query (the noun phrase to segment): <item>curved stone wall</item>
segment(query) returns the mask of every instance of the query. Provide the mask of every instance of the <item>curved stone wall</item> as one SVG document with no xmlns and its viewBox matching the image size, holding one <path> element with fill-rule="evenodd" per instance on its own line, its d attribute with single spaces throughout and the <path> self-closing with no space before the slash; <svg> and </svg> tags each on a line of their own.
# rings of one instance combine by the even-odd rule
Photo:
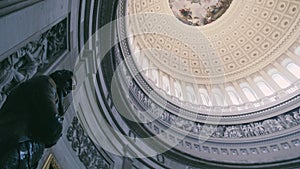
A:
<svg viewBox="0 0 300 169">
<path fill-rule="evenodd" d="M 92 48 L 99 44 L 99 39 L 88 39 L 89 44 L 84 49 L 91 52 L 83 52 L 78 61 L 75 73 L 77 78 L 78 86 L 74 94 L 76 108 L 81 124 L 96 145 L 101 146 L 103 142 L 110 141 L 112 146 L 119 152 L 123 152 L 125 147 L 127 155 L 134 156 L 133 154 L 145 154 L 157 151 L 157 147 L 153 147 L 146 142 L 141 141 L 141 137 L 150 137 L 161 133 L 163 140 L 156 140 L 160 146 L 164 147 L 166 142 L 175 142 L 177 146 L 163 154 L 141 160 L 139 164 L 144 162 L 144 167 L 165 168 L 207 168 L 211 167 L 222 168 L 251 168 L 265 167 L 274 168 L 281 165 L 297 164 L 298 151 L 300 143 L 300 135 L 298 128 L 297 113 L 295 116 L 292 110 L 299 108 L 298 101 L 298 96 L 292 97 L 288 100 L 277 107 L 269 107 L 271 111 L 261 112 L 262 114 L 255 116 L 251 116 L 251 111 L 249 114 L 239 117 L 241 121 L 236 122 L 232 124 L 234 118 L 225 122 L 232 117 L 222 119 L 225 127 L 223 135 L 211 131 L 213 125 L 202 125 L 206 118 L 204 114 L 202 119 L 189 122 L 189 117 L 200 117 L 198 116 L 186 116 L 178 117 L 178 114 L 172 115 L 179 108 L 173 105 L 175 109 L 171 109 L 169 104 L 166 108 L 163 103 L 170 103 L 159 95 L 146 93 L 152 90 L 140 75 L 135 76 L 135 67 L 123 61 L 127 55 L 123 45 L 117 46 L 113 48 L 99 64 L 99 57 L 102 54 L 100 50 Z M 123 104 L 127 105 L 128 110 L 118 108 L 112 94 L 110 80 L 113 79 L 111 75 L 116 75 L 118 81 L 116 81 Z M 119 28 L 112 26 L 109 38 L 113 41 L 120 42 L 115 35 Z M 196 134 L 188 133 L 198 124 L 201 126 L 202 138 Z M 110 138 L 106 129 L 110 127 L 121 135 L 116 138 Z M 254 131 L 247 134 L 240 134 L 244 137 L 238 137 L 239 130 L 243 130 L 243 124 L 247 130 L 247 125 L 251 125 L 248 129 Z M 127 118 L 138 119 L 138 122 L 131 122 L 123 116 L 125 112 L 130 114 Z M 121 63 L 126 63 L 118 74 L 113 74 Z M 154 121 L 150 114 L 158 109 L 162 109 L 153 117 L 157 117 Z M 143 165 L 137 165 L 137 160 L 133 159 L 133 165 L 139 166 L 143 169 Z M 212 133 L 217 137 L 205 137 L 205 135 Z M 123 11 L 124 5 L 120 5 L 119 9 Z M 228 137 L 224 138 L 226 129 Z M 191 114 L 188 110 L 185 114 Z M 207 138 L 203 143 L 203 138 Z"/>
<path fill-rule="evenodd" d="M 172 12 L 168 8 L 167 1 L 141 1 L 137 0 L 119 5 L 127 9 L 119 16 L 124 16 L 126 11 L 125 35 L 130 38 L 130 53 L 133 57 L 138 70 L 144 75 L 152 88 L 156 88 L 172 102 L 176 104 L 187 103 L 186 107 L 197 110 L 201 107 L 208 111 L 217 107 L 223 110 L 222 114 L 228 114 L 232 112 L 241 114 L 274 105 L 286 100 L 288 96 L 295 95 L 299 92 L 299 76 L 292 72 L 287 69 L 285 62 L 289 60 L 299 66 L 299 62 L 297 50 L 299 46 L 299 28 L 298 1 L 269 1 L 265 2 L 259 1 L 234 1 L 229 9 L 221 19 L 209 25 L 197 29 L 185 26 L 172 17 Z M 288 85 L 284 86 L 273 78 L 274 73 L 284 77 Z M 235 96 L 234 100 L 228 92 L 228 88 L 232 89 Z M 200 94 L 210 93 L 205 100 Z M 258 85 L 258 81 L 265 86 Z M 218 110 L 211 113 L 218 114 Z"/>
</svg>

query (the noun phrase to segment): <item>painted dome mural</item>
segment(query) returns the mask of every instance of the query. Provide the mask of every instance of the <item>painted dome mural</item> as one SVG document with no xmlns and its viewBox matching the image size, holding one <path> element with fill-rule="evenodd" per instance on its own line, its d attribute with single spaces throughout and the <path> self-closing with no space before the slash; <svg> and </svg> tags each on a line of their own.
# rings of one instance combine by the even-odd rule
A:
<svg viewBox="0 0 300 169">
<path fill-rule="evenodd" d="M 231 4 L 232 0 L 169 0 L 169 4 L 171 9 L 172 9 L 174 15 L 181 21 L 186 24 L 196 26 L 202 26 L 213 22 L 223 15 Z"/>
</svg>

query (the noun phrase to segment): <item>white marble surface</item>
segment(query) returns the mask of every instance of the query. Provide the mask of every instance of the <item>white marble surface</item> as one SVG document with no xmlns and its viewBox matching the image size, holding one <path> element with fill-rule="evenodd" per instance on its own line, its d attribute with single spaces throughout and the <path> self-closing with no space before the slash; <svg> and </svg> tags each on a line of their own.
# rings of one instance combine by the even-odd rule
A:
<svg viewBox="0 0 300 169">
<path fill-rule="evenodd" d="M 23 44 L 25 44 L 28 39 L 33 36 L 37 33 L 39 33 L 44 29 L 50 26 L 60 19 L 67 16 L 68 12 L 68 0 L 45 0 L 38 3 L 15 12 L 9 14 L 0 18 L 0 35 L 1 39 L 0 44 L 0 56 L 5 55 L 4 57 L 10 53 L 9 50 L 14 51 Z"/>
</svg>

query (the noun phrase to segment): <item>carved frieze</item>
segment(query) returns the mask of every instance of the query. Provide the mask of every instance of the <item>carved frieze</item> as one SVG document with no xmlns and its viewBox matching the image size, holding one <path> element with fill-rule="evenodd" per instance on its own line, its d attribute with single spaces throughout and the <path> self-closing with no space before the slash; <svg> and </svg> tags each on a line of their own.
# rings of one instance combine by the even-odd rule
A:
<svg viewBox="0 0 300 169">
<path fill-rule="evenodd" d="M 235 125 L 215 125 L 205 124 L 185 119 L 169 112 L 161 108 L 146 95 L 131 78 L 132 77 L 127 77 L 128 82 L 130 90 L 135 98 L 142 106 L 148 112 L 153 114 L 153 117 L 158 117 L 159 120 L 179 129 L 187 131 L 193 134 L 200 134 L 203 129 L 207 133 L 211 133 L 211 137 L 222 138 L 240 138 L 260 136 L 269 134 L 291 128 L 300 125 L 300 112 L 299 108 L 290 111 L 274 117 L 263 120 L 250 123 L 246 123 Z"/>
<path fill-rule="evenodd" d="M 271 118 L 268 118 L 250 123 L 244 123 L 233 125 L 218 125 L 206 124 L 186 119 L 166 110 L 162 108 L 155 102 L 143 91 L 129 72 L 128 68 L 124 68 L 120 75 L 126 83 L 132 95 L 136 101 L 140 104 L 143 109 L 142 111 L 152 114 L 153 117 L 157 117 L 158 120 L 168 124 L 168 125 L 188 132 L 197 135 L 202 133 L 208 133 L 211 137 L 220 138 L 244 138 L 261 136 L 266 135 L 295 127 L 300 125 L 300 109 L 299 107 Z M 120 54 L 116 53 L 116 57 L 119 62 L 123 62 Z M 137 110 L 136 113 L 140 113 Z"/>
<path fill-rule="evenodd" d="M 79 122 L 78 118 L 74 117 L 70 127 L 68 128 L 66 137 L 71 144 L 72 149 L 75 151 L 78 157 L 84 166 L 89 169 L 100 169 L 98 168 L 105 169 L 109 169 L 110 167 L 110 163 L 104 159 L 104 158 L 97 148 L 93 143 L 86 133 L 84 131 L 82 127 Z"/>
<path fill-rule="evenodd" d="M 42 72 L 45 68 L 56 60 L 61 54 L 67 50 L 67 19 L 65 19 L 60 22 L 48 30 L 43 33 L 37 38 L 32 40 L 28 43 L 16 51 L 0 62 L 0 108 L 11 89 L 18 84 L 27 80 L 34 76 L 38 72 Z"/>
</svg>

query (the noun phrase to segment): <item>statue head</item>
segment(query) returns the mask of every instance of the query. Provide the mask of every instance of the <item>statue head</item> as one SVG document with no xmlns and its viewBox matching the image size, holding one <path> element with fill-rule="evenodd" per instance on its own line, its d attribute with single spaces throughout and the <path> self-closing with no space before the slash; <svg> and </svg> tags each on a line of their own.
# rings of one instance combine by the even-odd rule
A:
<svg viewBox="0 0 300 169">
<path fill-rule="evenodd" d="M 73 76 L 73 72 L 68 70 L 59 70 L 49 75 L 54 81 L 56 83 L 58 92 L 61 92 L 64 97 L 68 95 L 73 89 L 75 84 L 74 81 Z"/>
</svg>

